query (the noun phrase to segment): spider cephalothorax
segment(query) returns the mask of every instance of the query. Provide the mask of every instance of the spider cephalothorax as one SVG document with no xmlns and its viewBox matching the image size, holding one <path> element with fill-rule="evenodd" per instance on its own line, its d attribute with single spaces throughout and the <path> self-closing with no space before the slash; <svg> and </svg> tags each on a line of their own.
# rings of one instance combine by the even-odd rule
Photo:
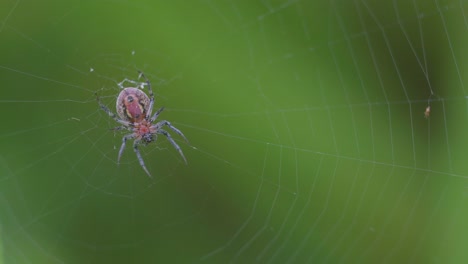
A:
<svg viewBox="0 0 468 264">
<path fill-rule="evenodd" d="M 114 129 L 117 130 L 122 130 L 124 129 L 132 131 L 132 133 L 124 136 L 122 140 L 123 141 L 118 155 L 118 164 L 125 148 L 127 140 L 134 139 L 133 147 L 140 164 L 146 173 L 151 176 L 145 165 L 138 148 L 138 143 L 148 144 L 156 140 L 158 133 L 166 136 L 169 141 L 180 154 L 186 163 L 186 159 L 181 149 L 168 132 L 162 129 L 163 125 L 168 127 L 182 137 L 188 142 L 182 132 L 173 126 L 168 121 L 164 120 L 158 122 L 154 124 L 153 123 L 164 109 L 163 106 L 151 117 L 154 103 L 154 97 L 149 80 L 140 71 L 140 77 L 145 79 L 145 83 L 140 83 L 126 79 L 118 84 L 123 89 L 118 96 L 116 103 L 116 108 L 118 117 L 106 106 L 100 101 L 99 96 L 97 99 L 100 106 L 106 113 L 116 121 L 122 125 Z M 149 98 L 143 91 L 138 88 L 132 87 L 128 87 L 124 88 L 122 84 L 127 81 L 140 87 L 148 86 Z"/>
</svg>

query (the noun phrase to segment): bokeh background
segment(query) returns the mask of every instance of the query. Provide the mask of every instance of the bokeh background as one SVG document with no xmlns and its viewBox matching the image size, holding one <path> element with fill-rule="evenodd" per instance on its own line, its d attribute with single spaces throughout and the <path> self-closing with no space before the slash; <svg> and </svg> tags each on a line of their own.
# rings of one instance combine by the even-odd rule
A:
<svg viewBox="0 0 468 264">
<path fill-rule="evenodd" d="M 0 109 L 2 120 L 0 135 L 0 254 L 1 263 L 389 263 L 463 263 L 468 261 L 467 201 L 468 169 L 466 162 L 468 106 L 466 77 L 468 22 L 466 1 L 357 1 L 309 1 L 305 0 L 221 1 L 206 0 L 186 1 L 38 1 L 4 0 L 0 2 Z M 172 133 L 188 160 L 187 166 L 164 137 L 140 150 L 153 179 L 144 174 L 129 143 L 119 166 L 116 157 L 123 133 L 110 130 L 118 124 L 97 107 L 95 92 L 113 111 L 120 89 L 116 84 L 126 78 L 137 81 L 139 69 L 151 79 L 156 96 L 156 108 L 167 107 L 159 118 L 169 120 L 185 134 L 191 144 Z M 423 114 L 428 105 L 431 109 L 429 119 Z"/>
</svg>

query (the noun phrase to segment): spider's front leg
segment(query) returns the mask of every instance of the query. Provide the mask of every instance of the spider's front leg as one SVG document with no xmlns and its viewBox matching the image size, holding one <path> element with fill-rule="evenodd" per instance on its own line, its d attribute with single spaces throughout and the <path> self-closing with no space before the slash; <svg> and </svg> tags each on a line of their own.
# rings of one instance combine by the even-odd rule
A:
<svg viewBox="0 0 468 264">
<path fill-rule="evenodd" d="M 167 138 L 169 141 L 173 146 L 179 153 L 181 155 L 187 165 L 187 161 L 181 149 L 178 145 L 173 139 L 170 134 L 167 131 L 160 129 L 156 132 L 159 134 L 162 134 L 167 137 Z"/>
<path fill-rule="evenodd" d="M 170 122 L 166 120 L 162 120 L 151 127 L 159 134 L 162 134 L 167 137 L 167 138 L 173 146 L 180 154 L 184 160 L 187 165 L 187 161 L 181 149 L 168 132 L 160 128 L 167 125 L 171 130 L 172 130 L 182 137 L 187 142 L 188 142 L 187 138 L 184 135 L 180 130 L 173 126 Z M 164 109 L 162 108 L 161 108 L 155 115 L 156 117 L 158 113 Z"/>
<path fill-rule="evenodd" d="M 138 142 L 139 144 L 140 140 L 135 140 L 133 144 L 133 147 L 137 157 L 141 166 L 150 178 L 152 178 L 151 174 L 149 172 L 144 163 L 144 161 L 142 157 L 138 148 Z"/>
<path fill-rule="evenodd" d="M 159 129 L 164 126 L 168 126 L 169 128 L 175 132 L 184 139 L 187 143 L 189 142 L 188 140 L 180 130 L 173 126 L 170 122 L 166 120 L 162 120 L 154 125 L 157 129 Z"/>
<path fill-rule="evenodd" d="M 122 143 L 121 147 L 119 151 L 118 158 L 118 162 L 116 163 L 120 164 L 120 161 L 121 157 L 126 145 L 126 141 L 130 139 L 132 139 L 136 137 L 135 134 L 127 134 L 129 135 L 125 135 L 122 139 Z"/>
</svg>

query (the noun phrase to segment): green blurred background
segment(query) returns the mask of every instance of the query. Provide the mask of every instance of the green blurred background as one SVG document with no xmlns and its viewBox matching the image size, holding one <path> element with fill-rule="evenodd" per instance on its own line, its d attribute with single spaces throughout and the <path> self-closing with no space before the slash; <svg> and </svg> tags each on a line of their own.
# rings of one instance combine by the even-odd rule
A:
<svg viewBox="0 0 468 264">
<path fill-rule="evenodd" d="M 468 259 L 467 203 L 468 171 L 466 160 L 468 107 L 466 74 L 467 6 L 466 1 L 288 1 L 282 0 L 242 1 L 34 1 L 4 0 L 0 2 L 0 76 L 2 83 L 0 102 L 3 123 L 0 134 L 0 256 L 3 263 L 306 263 L 433 263 L 466 263 Z M 137 69 L 143 71 L 152 81 L 157 107 L 166 106 L 160 118 L 169 120 L 189 138 L 190 145 L 173 133 L 188 159 L 187 167 L 164 137 L 140 150 L 153 179 L 146 177 L 129 143 L 119 166 L 116 161 L 123 133 L 109 130 L 118 125 L 99 108 L 94 95 L 96 91 L 113 111 L 121 79 L 138 80 Z M 429 119 L 424 119 L 424 111 L 429 104 L 432 111 Z"/>
</svg>

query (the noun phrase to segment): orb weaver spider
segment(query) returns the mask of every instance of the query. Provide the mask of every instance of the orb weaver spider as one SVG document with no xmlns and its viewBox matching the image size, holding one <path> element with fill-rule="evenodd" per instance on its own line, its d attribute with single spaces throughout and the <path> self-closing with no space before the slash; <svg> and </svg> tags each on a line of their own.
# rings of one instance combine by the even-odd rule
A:
<svg viewBox="0 0 468 264">
<path fill-rule="evenodd" d="M 430 105 L 428 105 L 425 110 L 424 115 L 427 120 L 430 116 L 431 109 Z"/>
<path fill-rule="evenodd" d="M 139 78 L 143 77 L 146 82 L 142 83 L 126 79 L 117 84 L 123 89 L 119 94 L 116 101 L 116 108 L 118 117 L 106 106 L 102 103 L 96 92 L 96 97 L 101 109 L 117 122 L 122 124 L 113 130 L 128 130 L 133 132 L 122 137 L 122 144 L 119 151 L 117 163 L 119 164 L 122 155 L 126 145 L 127 140 L 134 139 L 133 148 L 139 161 L 140 165 L 149 177 L 152 177 L 146 166 L 138 148 L 139 143 L 146 145 L 156 140 L 158 134 L 164 135 L 183 158 L 184 161 L 187 165 L 187 161 L 181 149 L 168 132 L 162 129 L 163 126 L 166 126 L 179 135 L 187 142 L 188 141 L 181 131 L 172 125 L 169 121 L 163 120 L 153 124 L 165 107 L 161 107 L 153 116 L 151 116 L 154 104 L 154 96 L 149 79 L 143 73 L 139 71 Z M 141 90 L 137 87 L 141 87 L 148 86 L 149 97 Z M 135 87 L 124 87 L 123 82 L 128 82 L 139 86 Z"/>
</svg>

